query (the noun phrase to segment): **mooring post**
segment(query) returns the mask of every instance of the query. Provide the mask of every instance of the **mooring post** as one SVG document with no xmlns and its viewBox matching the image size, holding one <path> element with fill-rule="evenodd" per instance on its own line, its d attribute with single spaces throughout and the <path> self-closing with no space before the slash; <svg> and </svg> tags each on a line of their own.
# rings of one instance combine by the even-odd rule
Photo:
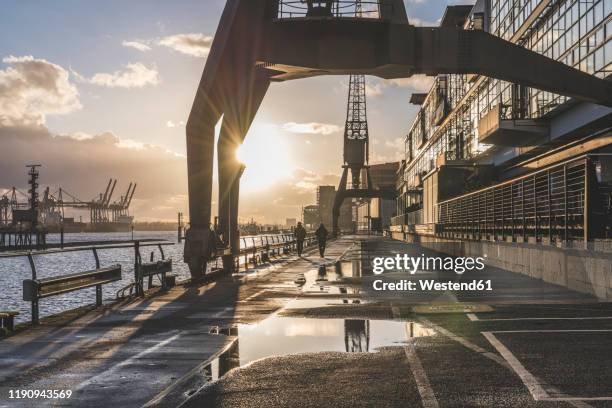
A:
<svg viewBox="0 0 612 408">
<path fill-rule="evenodd" d="M 153 283 L 153 275 L 149 275 L 148 283 L 148 287 L 149 289 L 152 287 Z M 154 251 L 151 251 L 150 254 L 150 262 L 153 263 L 154 261 Z"/>
<path fill-rule="evenodd" d="M 167 284 L 166 275 L 165 271 L 162 275 L 161 280 L 162 280 L 161 285 L 162 285 L 162 289 L 167 289 Z M 163 248 L 161 244 L 158 244 L 158 246 L 160 253 L 161 259 L 162 261 L 165 260 L 165 254 L 163 250 Z"/>
<path fill-rule="evenodd" d="M 140 281 L 140 276 L 139 272 L 140 266 L 140 260 L 139 241 L 135 241 L 134 244 L 134 280 L 136 288 L 136 295 L 139 296 L 143 293 L 142 283 Z"/>
<path fill-rule="evenodd" d="M 96 306 L 98 307 L 102 306 L 102 285 L 96 285 Z M 94 255 L 94 258 L 96 262 L 96 269 L 100 269 L 100 258 L 98 255 L 98 251 L 95 247 L 91 249 Z"/>
<path fill-rule="evenodd" d="M 38 296 L 33 296 L 31 302 L 31 315 L 32 313 L 31 321 L 32 325 L 39 325 L 39 311 Z M 31 268 L 32 280 L 34 282 L 37 278 L 37 272 L 32 253 L 28 253 L 27 257 Z"/>
<path fill-rule="evenodd" d="M 180 212 L 178 214 L 178 243 L 181 243 L 183 238 L 182 229 L 182 218 L 183 214 L 184 213 Z"/>
<path fill-rule="evenodd" d="M 98 307 L 102 306 L 102 285 L 100 284 L 101 285 L 96 285 L 96 306 Z M 96 267 L 96 269 L 100 269 L 100 262 L 97 250 L 95 247 L 92 250 L 94 256 Z M 63 236 L 63 228 L 62 230 L 62 238 Z"/>
</svg>

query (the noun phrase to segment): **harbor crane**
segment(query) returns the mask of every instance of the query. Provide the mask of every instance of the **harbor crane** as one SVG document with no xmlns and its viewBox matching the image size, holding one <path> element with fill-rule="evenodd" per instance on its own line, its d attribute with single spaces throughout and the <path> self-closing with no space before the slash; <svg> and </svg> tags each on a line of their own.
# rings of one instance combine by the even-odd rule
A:
<svg viewBox="0 0 612 408">
<path fill-rule="evenodd" d="M 223 117 L 217 148 L 219 196 L 219 232 L 224 238 L 224 266 L 229 272 L 239 251 L 238 212 L 240 178 L 243 168 L 236 158 L 236 150 L 243 141 L 271 83 L 325 75 L 371 75 L 386 79 L 405 78 L 418 74 L 478 74 L 612 107 L 612 82 L 598 78 L 493 35 L 481 29 L 466 29 L 454 25 L 438 27 L 416 27 L 409 22 L 403 0 L 369 0 L 372 11 L 355 18 L 356 1 L 240 0 L 227 0 L 204 70 L 186 126 L 190 227 L 186 234 L 184 257 L 194 278 L 202 277 L 212 254 L 218 252 L 218 241 L 211 229 L 211 213 L 215 126 Z"/>
</svg>

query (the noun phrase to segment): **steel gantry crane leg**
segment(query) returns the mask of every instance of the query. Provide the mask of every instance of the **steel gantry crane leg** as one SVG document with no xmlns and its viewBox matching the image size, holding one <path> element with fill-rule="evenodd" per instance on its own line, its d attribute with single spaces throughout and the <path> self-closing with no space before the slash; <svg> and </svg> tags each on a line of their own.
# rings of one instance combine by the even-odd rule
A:
<svg viewBox="0 0 612 408">
<path fill-rule="evenodd" d="M 186 129 L 187 140 L 190 229 L 186 232 L 185 259 L 194 278 L 201 276 L 209 259 L 217 249 L 216 239 L 211 231 L 211 208 L 215 126 L 223 115 L 222 133 L 219 140 L 220 227 L 235 256 L 238 250 L 237 215 L 241 165 L 236 161 L 235 150 L 243 140 L 271 81 L 282 81 L 324 75 L 372 75 L 384 78 L 403 78 L 418 74 L 479 74 L 612 107 L 612 83 L 592 76 L 480 30 L 466 30 L 456 27 L 415 27 L 409 23 L 402 0 L 379 0 L 379 18 L 346 18 L 330 16 L 284 18 L 279 13 L 279 0 L 227 0 L 197 91 Z"/>
</svg>

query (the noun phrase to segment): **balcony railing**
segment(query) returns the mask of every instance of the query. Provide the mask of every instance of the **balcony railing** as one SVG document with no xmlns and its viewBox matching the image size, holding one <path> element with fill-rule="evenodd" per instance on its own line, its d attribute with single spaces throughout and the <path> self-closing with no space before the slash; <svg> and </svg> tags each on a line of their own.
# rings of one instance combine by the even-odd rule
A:
<svg viewBox="0 0 612 408">
<path fill-rule="evenodd" d="M 308 17 L 356 18 L 380 19 L 384 11 L 390 13 L 392 10 L 392 4 L 385 4 L 379 0 L 356 1 L 344 0 L 325 1 L 315 0 L 311 1 L 301 0 L 279 0 L 279 10 L 278 15 L 279 19 L 301 18 Z M 360 2 L 361 8 L 357 7 Z"/>
<path fill-rule="evenodd" d="M 402 214 L 391 218 L 391 226 L 417 225 L 424 223 L 423 222 L 423 209 L 418 210 Z"/>
<path fill-rule="evenodd" d="M 444 235 L 478 239 L 512 240 L 526 242 L 530 239 L 539 242 L 546 240 L 553 242 L 589 239 L 587 216 L 590 212 L 586 209 L 591 180 L 588 176 L 589 158 L 585 157 L 577 160 L 559 165 L 525 176 L 439 203 L 437 209 L 439 231 Z"/>
</svg>

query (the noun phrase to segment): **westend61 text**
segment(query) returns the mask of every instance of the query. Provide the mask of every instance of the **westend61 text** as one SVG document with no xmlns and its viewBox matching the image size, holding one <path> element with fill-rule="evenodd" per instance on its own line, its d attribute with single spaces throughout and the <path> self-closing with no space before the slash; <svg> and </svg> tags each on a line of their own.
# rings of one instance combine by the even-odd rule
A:
<svg viewBox="0 0 612 408">
<path fill-rule="evenodd" d="M 446 291 L 450 290 L 455 291 L 492 291 L 492 285 L 491 280 L 475 280 L 464 282 L 454 282 L 450 281 L 444 282 L 439 282 L 435 280 L 418 280 L 418 286 L 416 282 L 407 280 L 402 280 L 394 282 L 386 282 L 380 279 L 374 281 L 372 285 L 374 290 L 379 291 L 415 291 L 419 290 L 424 291 Z"/>
</svg>

